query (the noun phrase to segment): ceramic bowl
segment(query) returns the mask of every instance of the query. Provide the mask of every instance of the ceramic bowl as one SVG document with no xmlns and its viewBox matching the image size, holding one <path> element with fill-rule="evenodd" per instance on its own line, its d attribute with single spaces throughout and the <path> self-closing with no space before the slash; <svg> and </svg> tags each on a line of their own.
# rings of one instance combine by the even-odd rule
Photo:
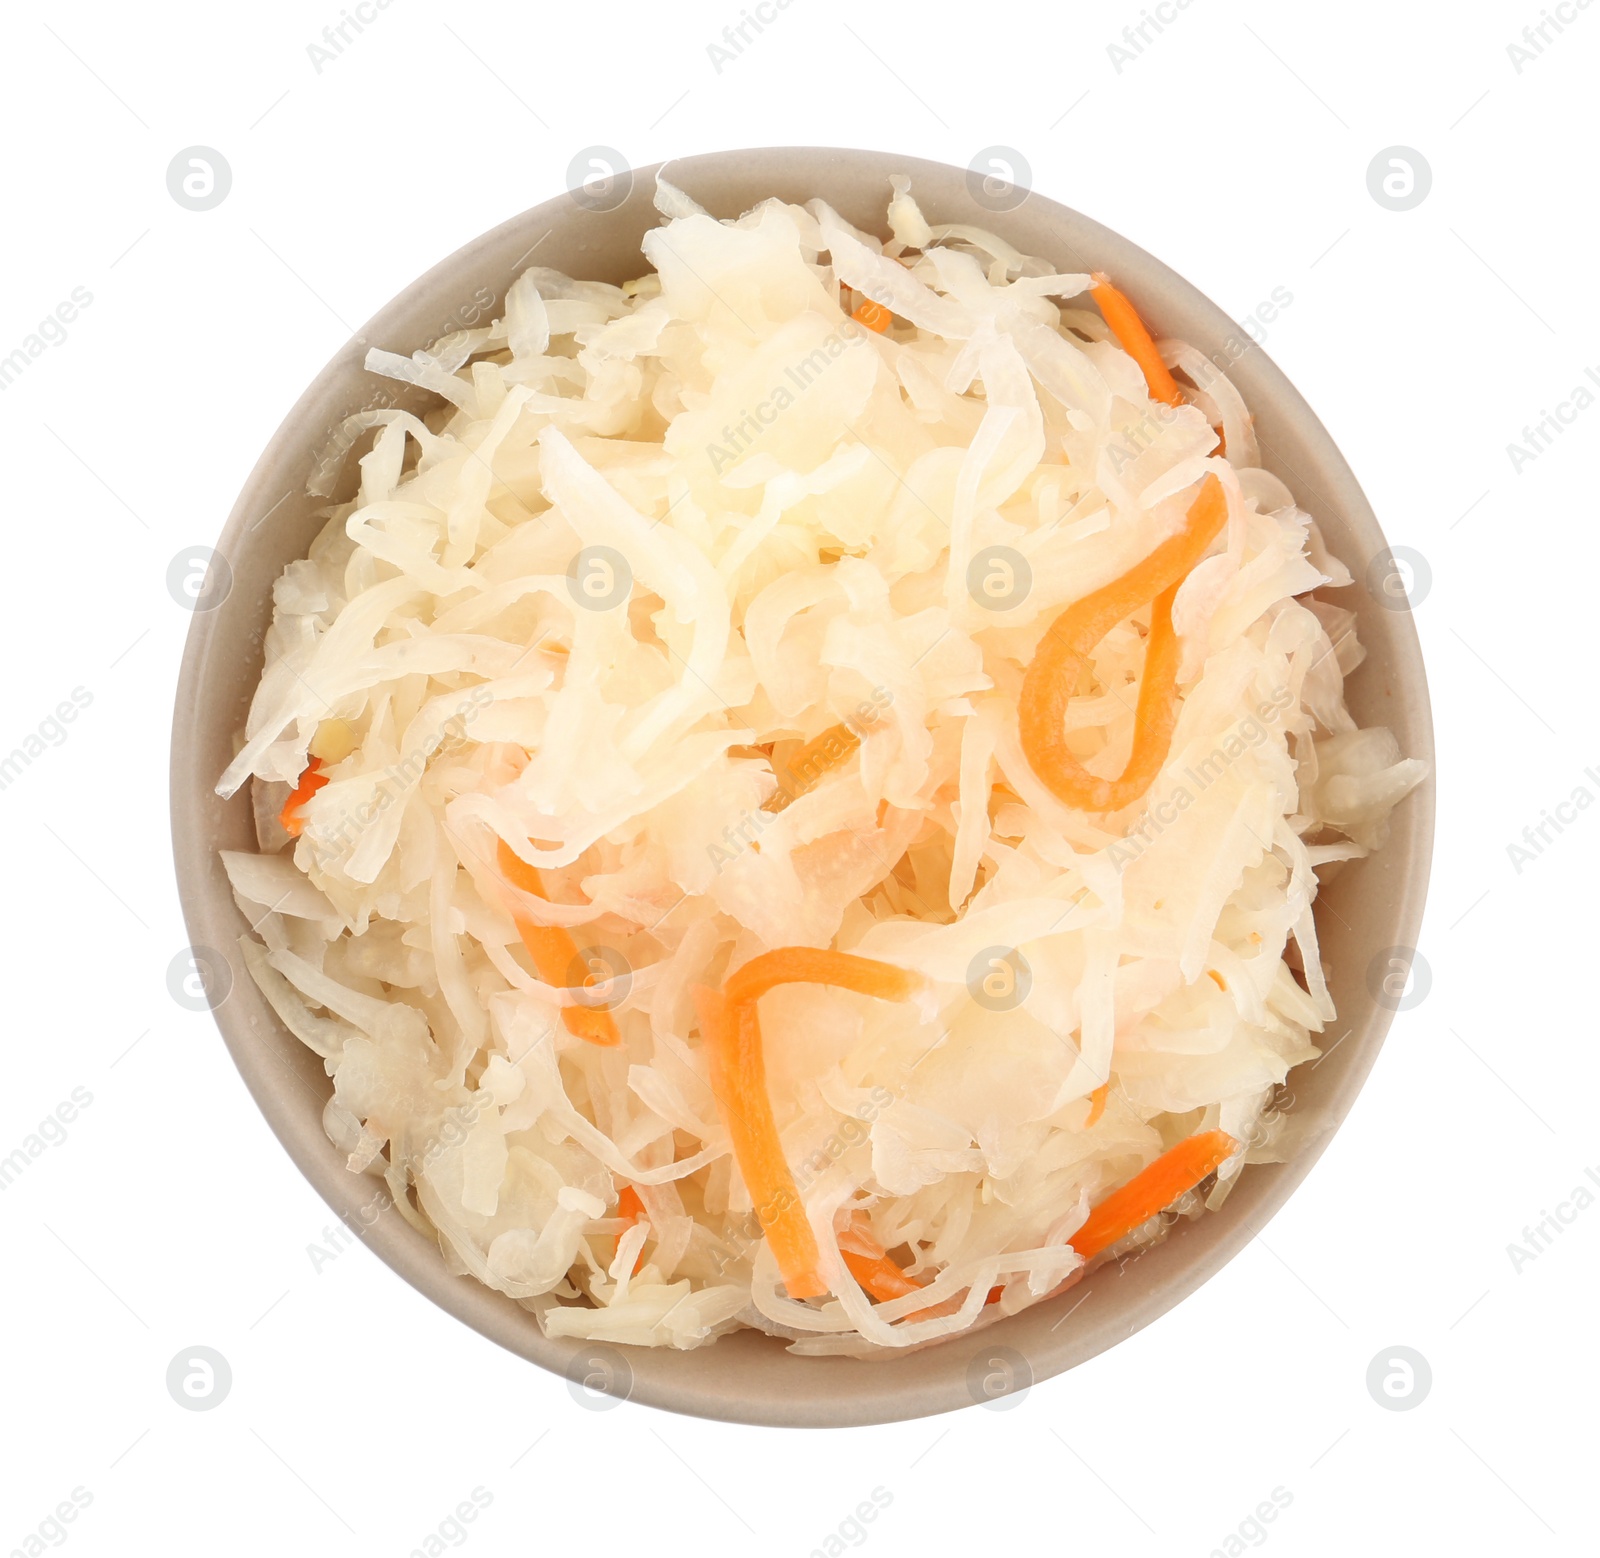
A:
<svg viewBox="0 0 1600 1558">
<path fill-rule="evenodd" d="M 390 1208 L 372 1218 L 373 1179 L 350 1173 L 320 1123 L 331 1085 L 318 1058 L 285 1031 L 245 971 L 236 943 L 247 927 L 231 895 L 217 851 L 256 847 L 248 789 L 225 801 L 212 788 L 231 756 L 260 672 L 274 578 L 309 547 L 322 503 L 304 490 L 315 461 L 345 417 L 398 387 L 362 372 L 369 345 L 405 354 L 495 309 L 528 257 L 574 276 L 619 283 L 644 271 L 640 238 L 659 219 L 652 205 L 656 168 L 615 175 L 534 207 L 458 250 L 388 303 L 318 376 L 267 443 L 217 542 L 233 581 L 220 605 L 196 613 L 180 671 L 172 751 L 172 821 L 178 882 L 191 941 L 218 961 L 216 1023 L 249 1089 L 289 1154 L 333 1209 L 400 1275 L 449 1313 L 528 1361 L 654 1406 L 730 1421 L 798 1427 L 859 1425 L 940 1413 L 1050 1378 L 1115 1345 L 1171 1309 L 1240 1251 L 1291 1196 L 1350 1107 L 1374 1061 L 1397 1003 L 1383 988 L 1391 950 L 1416 946 L 1434 829 L 1431 782 L 1399 806 L 1387 848 L 1342 870 L 1318 897 L 1317 920 L 1342 1039 L 1320 1064 L 1293 1073 L 1294 1106 L 1327 1126 L 1291 1163 L 1250 1167 L 1219 1212 L 1181 1223 L 1137 1261 L 1104 1265 L 1070 1292 L 972 1334 L 882 1361 L 793 1357 L 780 1342 L 746 1330 L 695 1351 L 603 1347 L 545 1338 L 533 1316 L 507 1297 L 447 1270 L 438 1248 Z M 1316 416 L 1265 353 L 1228 316 L 1168 267 L 1114 232 L 1036 192 L 1009 191 L 969 171 L 909 157 L 859 150 L 784 148 L 720 152 L 672 162 L 667 175 L 717 216 L 734 217 L 769 195 L 796 202 L 820 195 L 861 229 L 883 233 L 890 174 L 906 173 L 930 221 L 982 224 L 1063 271 L 1108 270 L 1159 335 L 1179 335 L 1223 363 L 1255 415 L 1265 466 L 1286 482 L 1357 580 L 1335 598 L 1355 611 L 1368 656 L 1347 689 L 1357 723 L 1391 726 L 1405 754 L 1433 761 L 1429 700 L 1417 635 L 1403 596 L 1395 593 L 1385 538 L 1353 474 Z M 349 460 L 338 499 L 353 492 L 356 462 Z M 430 397 L 401 394 L 399 403 L 422 407 Z"/>
</svg>

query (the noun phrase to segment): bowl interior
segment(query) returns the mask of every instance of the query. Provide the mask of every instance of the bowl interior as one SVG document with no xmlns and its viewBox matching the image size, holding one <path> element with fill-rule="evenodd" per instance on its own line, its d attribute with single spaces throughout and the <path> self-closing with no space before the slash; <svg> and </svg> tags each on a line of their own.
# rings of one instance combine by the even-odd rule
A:
<svg viewBox="0 0 1600 1558">
<path fill-rule="evenodd" d="M 320 524 L 305 482 L 346 415 L 374 405 L 425 406 L 431 397 L 362 372 L 369 345 L 405 354 L 496 310 L 519 269 L 533 261 L 579 277 L 621 283 L 645 270 L 639 240 L 656 221 L 654 167 L 621 178 L 608 211 L 563 195 L 517 216 L 444 260 L 386 307 L 324 369 L 279 427 L 245 485 L 217 544 L 232 570 L 233 588 L 218 608 L 196 614 L 182 663 L 172 745 L 172 818 L 178 883 L 192 945 L 216 950 L 232 969 L 231 989 L 215 1008 L 219 1028 L 252 1094 L 294 1160 L 335 1211 L 394 1269 L 445 1309 L 513 1352 L 552 1370 L 597 1373 L 636 1401 L 713 1418 L 785 1426 L 844 1426 L 916 1417 L 972 1404 L 995 1375 L 1021 1386 L 1073 1367 L 1153 1321 L 1217 1271 L 1260 1230 L 1310 1168 L 1371 1069 L 1392 1013 L 1368 991 L 1368 970 L 1384 949 L 1416 946 L 1431 852 L 1434 795 L 1429 781 L 1397 810 L 1388 847 L 1338 873 L 1318 898 L 1317 918 L 1342 1040 L 1324 1063 L 1292 1074 L 1296 1110 L 1314 1112 L 1325 1127 L 1290 1164 L 1252 1166 L 1219 1211 L 1180 1225 L 1138 1260 L 1103 1266 L 1080 1287 L 1105 1289 L 1101 1302 L 1076 1308 L 1081 1290 L 933 1347 L 881 1361 L 796 1358 L 774 1339 L 742 1331 L 692 1353 L 546 1340 L 533 1317 L 510 1299 L 447 1271 L 438 1249 L 392 1209 L 370 1211 L 378 1181 L 349 1173 L 320 1125 L 331 1084 L 318 1058 L 288 1035 L 247 974 L 236 943 L 248 927 L 233 901 L 217 851 L 256 847 L 248 787 L 226 802 L 214 794 L 260 674 L 274 578 L 307 549 Z M 813 148 L 723 152 L 672 162 L 664 172 L 716 216 L 733 217 L 770 195 L 799 203 L 820 195 L 859 228 L 883 233 L 890 174 L 907 173 L 930 221 L 983 224 L 1064 270 L 1108 270 L 1135 300 L 1157 335 L 1179 335 L 1223 363 L 1255 415 L 1265 466 L 1286 482 L 1357 580 L 1334 598 L 1354 611 L 1368 656 L 1347 690 L 1357 723 L 1392 727 L 1406 755 L 1434 759 L 1424 666 L 1410 613 L 1371 594 L 1367 566 L 1387 545 L 1358 484 L 1321 424 L 1277 368 L 1220 309 L 1153 257 L 1091 220 L 1035 193 L 1000 214 L 966 170 L 886 153 Z M 356 472 L 349 459 L 335 497 L 351 495 Z"/>
</svg>

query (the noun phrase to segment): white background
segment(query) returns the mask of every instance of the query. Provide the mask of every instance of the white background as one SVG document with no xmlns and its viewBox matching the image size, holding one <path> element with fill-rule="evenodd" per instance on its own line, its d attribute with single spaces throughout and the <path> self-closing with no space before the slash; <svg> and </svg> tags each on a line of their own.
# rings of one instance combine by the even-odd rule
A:
<svg viewBox="0 0 1600 1558">
<path fill-rule="evenodd" d="M 0 142 L 6 145 L 1 357 L 79 285 L 94 302 L 0 397 L 6 567 L 0 748 L 10 750 L 80 686 L 93 703 L 1 796 L 9 919 L 0 1156 L 80 1086 L 94 1101 L 0 1196 L 5 1301 L 0 1551 L 20 1547 L 76 1486 L 93 1500 L 63 1533 L 73 1553 L 408 1554 L 479 1487 L 493 1500 L 466 1532 L 470 1551 L 812 1552 L 878 1487 L 893 1499 L 865 1537 L 871 1552 L 1095 1551 L 1208 1555 L 1279 1488 L 1293 1499 L 1262 1535 L 1273 1553 L 1582 1551 L 1590 1537 L 1600 1207 L 1517 1272 L 1506 1247 L 1599 1165 L 1592 894 L 1600 816 L 1589 811 L 1518 872 L 1506 848 L 1600 764 L 1594 709 L 1594 409 L 1518 473 L 1506 447 L 1599 365 L 1592 200 L 1600 10 L 1582 12 L 1518 73 L 1506 52 L 1540 5 L 1275 7 L 1197 0 L 1119 72 L 1107 55 L 1137 3 L 873 9 L 799 0 L 720 74 L 706 53 L 740 3 L 597 8 L 397 0 L 320 74 L 306 53 L 340 3 L 168 4 L 7 9 Z M 1167 260 L 1241 321 L 1280 285 L 1294 295 L 1265 344 L 1341 443 L 1393 541 L 1423 554 L 1432 580 L 1417 608 L 1438 720 L 1440 836 L 1423 945 L 1433 986 L 1396 1025 L 1351 1119 L 1294 1200 L 1220 1277 L 1148 1330 L 1014 1406 L 860 1431 L 784 1433 L 704 1423 L 627 1404 L 602 1413 L 429 1305 L 359 1246 L 315 1271 L 306 1251 L 333 1219 L 266 1130 L 206 1014 L 169 998 L 165 970 L 185 942 L 171 875 L 165 782 L 172 690 L 188 617 L 163 582 L 177 551 L 212 539 L 271 429 L 351 329 L 458 244 L 563 188 L 574 153 L 601 142 L 635 162 L 742 145 L 827 143 L 897 150 L 962 165 L 995 142 L 1023 151 L 1036 189 L 1099 218 Z M 170 1358 L 200 1344 L 228 1358 L 234 1384 L 215 1411 L 180 1411 L 163 1383 Z M 215 146 L 234 170 L 229 198 L 205 214 L 179 208 L 164 181 L 175 152 Z M 1423 1353 L 1434 1384 L 1414 1411 L 1381 1410 L 1364 1384 L 1370 1359 L 1397 1344 Z M 1395 143 L 1422 151 L 1434 174 L 1427 200 L 1397 214 L 1368 195 L 1368 163 Z"/>
</svg>

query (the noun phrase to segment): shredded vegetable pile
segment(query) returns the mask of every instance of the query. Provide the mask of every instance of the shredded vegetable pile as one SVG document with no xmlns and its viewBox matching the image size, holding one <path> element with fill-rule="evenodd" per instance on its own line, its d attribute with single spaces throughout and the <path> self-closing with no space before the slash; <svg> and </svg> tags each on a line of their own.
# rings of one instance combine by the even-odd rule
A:
<svg viewBox="0 0 1600 1558">
<path fill-rule="evenodd" d="M 367 368 L 437 396 L 437 410 L 368 409 L 339 431 L 312 484 L 325 498 L 364 437 L 359 489 L 277 581 L 263 674 L 222 795 L 252 782 L 261 851 L 223 857 L 249 923 L 243 954 L 266 999 L 334 1080 L 324 1126 L 354 1172 L 381 1177 L 397 1211 L 438 1240 L 448 1263 L 533 1310 L 548 1335 L 691 1348 L 748 1325 L 812 1354 L 914 1348 L 1032 1305 L 1225 1197 L 1246 1162 L 1282 1160 L 1306 1125 L 1281 1107 L 1283 1082 L 1334 1016 L 1312 918 L 1318 870 L 1382 846 L 1389 811 L 1425 774 L 1384 728 L 1356 729 L 1342 687 L 1362 657 L 1352 613 L 1314 593 L 1352 582 L 1283 484 L 1263 469 L 1249 413 L 1219 364 L 1180 340 L 1151 340 L 1133 302 L 1102 275 L 1062 274 L 983 229 L 931 225 L 896 177 L 883 242 L 824 205 L 770 202 L 723 222 L 662 181 L 644 275 L 621 288 L 529 268 L 509 288 L 502 317 L 405 357 L 373 350 Z"/>
</svg>

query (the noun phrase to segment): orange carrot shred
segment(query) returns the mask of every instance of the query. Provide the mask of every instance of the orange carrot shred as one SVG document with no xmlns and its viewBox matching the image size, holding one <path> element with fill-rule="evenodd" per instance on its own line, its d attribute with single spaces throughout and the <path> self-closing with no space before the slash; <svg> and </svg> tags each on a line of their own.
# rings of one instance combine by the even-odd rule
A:
<svg viewBox="0 0 1600 1558">
<path fill-rule="evenodd" d="M 1143 371 L 1151 398 L 1172 406 L 1182 404 L 1182 393 L 1171 373 L 1163 362 L 1147 329 L 1134 307 L 1103 273 L 1096 273 L 1091 293 L 1118 342 Z"/>
<path fill-rule="evenodd" d="M 871 1297 L 882 1303 L 920 1291 L 924 1284 L 908 1276 L 888 1255 L 862 1224 L 856 1222 L 839 1235 L 840 1250 L 846 1265 L 858 1283 Z M 956 1312 L 965 1296 L 958 1294 L 937 1305 L 915 1311 L 905 1317 L 908 1322 L 940 1317 Z M 1003 1285 L 995 1285 L 988 1291 L 985 1306 L 998 1302 L 1004 1291 Z"/>
<path fill-rule="evenodd" d="M 734 1155 L 790 1296 L 799 1300 L 828 1292 L 820 1273 L 820 1253 L 783 1152 L 766 1084 L 757 1001 L 777 985 L 796 982 L 829 984 L 881 999 L 905 1000 L 922 987 L 922 977 L 874 959 L 823 949 L 787 946 L 755 957 L 725 979 L 722 990 L 693 986 L 714 1097 L 733 1144 Z"/>
<path fill-rule="evenodd" d="M 1090 1128 L 1097 1124 L 1104 1112 L 1109 1092 L 1109 1080 L 1095 1089 L 1090 1096 L 1090 1107 L 1085 1123 L 1085 1129 Z"/>
<path fill-rule="evenodd" d="M 645 1214 L 643 1202 L 634 1186 L 626 1184 L 619 1193 L 617 1215 L 625 1222 L 631 1225 Z M 636 1257 L 633 1268 L 633 1274 L 637 1274 L 645 1260 L 642 1246 Z"/>
<path fill-rule="evenodd" d="M 906 1276 L 899 1266 L 884 1253 L 874 1257 L 843 1250 L 843 1260 L 854 1278 L 868 1294 L 881 1303 L 920 1291 L 921 1285 Z"/>
<path fill-rule="evenodd" d="M 919 1292 L 925 1283 L 907 1276 L 865 1229 L 856 1224 L 840 1237 L 840 1248 L 845 1264 L 858 1283 L 872 1298 L 881 1303 Z M 963 1295 L 957 1295 L 939 1304 L 916 1310 L 905 1317 L 908 1322 L 941 1317 L 954 1312 L 960 1307 Z M 1002 1289 L 994 1288 L 985 1303 L 995 1302 Z"/>
<path fill-rule="evenodd" d="M 1188 1137 L 1164 1153 L 1094 1208 L 1085 1223 L 1067 1241 L 1088 1261 L 1155 1216 L 1223 1164 L 1235 1151 L 1239 1144 L 1224 1131 L 1213 1130 Z"/>
<path fill-rule="evenodd" d="M 805 947 L 785 947 L 760 955 L 748 961 L 725 980 L 726 997 L 733 1004 L 753 1003 L 777 985 L 789 983 L 816 983 L 833 985 L 884 1000 L 906 1000 L 922 987 L 922 976 L 886 963 L 848 953 Z"/>
<path fill-rule="evenodd" d="M 838 724 L 830 727 L 798 750 L 787 764 L 787 782 L 762 804 L 762 810 L 771 813 L 781 812 L 794 800 L 813 789 L 825 773 L 843 763 L 860 745 L 861 737 L 847 725 Z"/>
<path fill-rule="evenodd" d="M 1227 500 L 1218 477 L 1208 474 L 1187 514 L 1183 528 L 1126 573 L 1068 607 L 1045 634 L 1025 674 L 1019 704 L 1019 732 L 1023 751 L 1036 776 L 1062 801 L 1081 810 L 1102 813 L 1119 811 L 1143 795 L 1158 775 L 1168 753 L 1177 717 L 1176 685 L 1180 649 L 1170 618 L 1177 587 L 1202 557 L 1227 520 Z M 1133 747 L 1123 773 L 1115 780 L 1096 777 L 1081 765 L 1068 749 L 1064 721 L 1067 704 L 1090 671 L 1090 653 L 1112 627 L 1148 602 L 1153 606 L 1136 711 Z"/>
<path fill-rule="evenodd" d="M 505 879 L 520 890 L 541 898 L 547 898 L 539 870 L 519 857 L 504 839 L 497 839 L 496 866 Z"/>
<path fill-rule="evenodd" d="M 713 1096 L 733 1146 L 734 1156 L 790 1296 L 797 1300 L 823 1296 L 828 1289 L 820 1274 L 820 1253 L 782 1147 L 767 1090 L 759 1026 L 754 1005 L 734 1002 L 722 991 L 698 984 L 690 989 L 697 1010 Z"/>
<path fill-rule="evenodd" d="M 852 319 L 877 333 L 887 332 L 893 316 L 891 311 L 883 305 L 871 300 L 865 300 L 851 314 Z"/>
<path fill-rule="evenodd" d="M 568 983 L 575 965 L 582 966 L 577 946 L 567 928 L 541 924 L 512 907 L 512 919 L 543 983 L 559 988 L 571 988 Z M 603 1006 L 569 1006 L 562 1009 L 563 1022 L 569 1032 L 592 1043 L 608 1047 L 620 1044 L 620 1035 L 613 1017 Z M 497 841 L 497 867 L 504 878 L 517 889 L 540 898 L 547 898 L 537 869 L 519 858 L 503 838 Z"/>
<path fill-rule="evenodd" d="M 310 798 L 329 782 L 329 776 L 322 772 L 322 762 L 316 757 L 311 755 L 294 788 L 278 815 L 280 823 L 291 836 L 298 837 L 303 833 L 305 822 L 301 809 Z"/>
</svg>

